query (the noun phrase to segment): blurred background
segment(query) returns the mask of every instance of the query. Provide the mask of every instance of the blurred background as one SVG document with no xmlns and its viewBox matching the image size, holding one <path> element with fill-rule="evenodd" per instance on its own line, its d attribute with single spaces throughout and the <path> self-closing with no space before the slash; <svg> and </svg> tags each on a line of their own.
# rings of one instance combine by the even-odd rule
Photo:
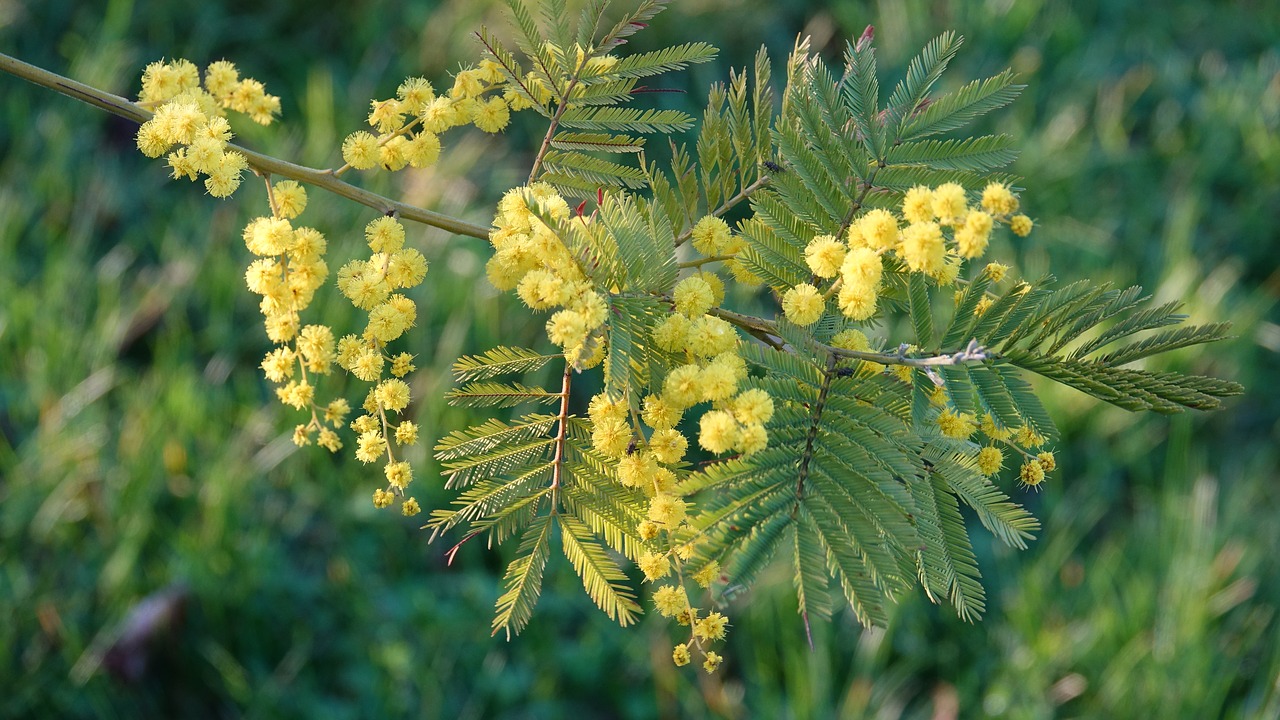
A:
<svg viewBox="0 0 1280 720">
<path fill-rule="evenodd" d="M 1280 502 L 1277 481 L 1280 403 L 1274 386 L 1280 351 L 1280 6 L 1264 0 L 1228 2 L 1109 0 L 920 0 L 841 3 L 683 0 L 633 40 L 635 50 L 700 39 L 722 47 L 720 60 L 663 81 L 690 94 L 660 98 L 698 112 L 709 84 L 748 62 L 762 42 L 780 67 L 799 33 L 834 61 L 848 39 L 874 23 L 884 85 L 935 34 L 953 28 L 967 38 L 943 89 L 1012 66 L 1028 87 L 1022 98 L 979 128 L 1012 133 L 1024 151 L 1012 170 L 1027 179 L 1023 203 L 1039 224 L 1028 242 L 996 247 L 1021 273 L 1145 285 L 1158 300 L 1184 300 L 1192 321 L 1232 320 L 1234 340 L 1159 358 L 1149 366 L 1231 377 L 1249 390 L 1217 414 L 1137 417 L 1060 388 L 1042 388 L 1063 433 L 1058 470 L 1040 493 L 1014 492 L 1042 518 L 1044 530 L 1028 552 L 1010 552 L 973 527 L 990 600 L 984 621 L 969 625 L 917 594 L 904 598 L 888 628 L 865 632 L 846 614 L 814 627 L 810 649 L 784 568 L 734 604 L 726 667 L 714 678 L 672 668 L 666 622 L 621 631 L 592 607 L 566 564 L 553 565 L 533 625 L 515 641 L 488 636 L 504 555 L 469 546 L 449 568 L 416 521 L 372 510 L 373 470 L 289 442 L 294 417 L 274 401 L 255 367 L 268 347 L 253 299 L 243 288 L 242 224 L 266 208 L 261 187 L 249 180 L 233 201 L 214 201 L 133 150 L 132 126 L 60 95 L 0 75 L 0 622 L 0 717 L 610 718 L 1280 717 Z M 133 97 L 147 62 L 180 55 L 202 65 L 225 56 L 284 100 L 283 122 L 268 129 L 236 125 L 247 146 L 317 167 L 336 166 L 340 137 L 362 125 L 369 98 L 389 96 L 408 74 L 438 80 L 479 56 L 470 31 L 503 23 L 494 6 L 472 0 L 341 3 L 319 12 L 311 1 L 0 0 L 0 51 L 107 90 Z M 439 402 L 453 358 L 500 343 L 539 343 L 540 324 L 483 282 L 484 242 L 413 226 L 411 235 L 433 263 L 408 351 L 417 354 L 416 413 L 428 436 L 417 452 L 417 496 L 428 509 L 448 502 L 427 452 L 436 438 L 472 418 Z M 408 201 L 487 224 L 499 193 L 523 179 L 539 127 L 524 116 L 503 137 L 450 133 L 438 168 L 359 181 Z M 360 230 L 373 211 L 314 191 L 304 221 L 329 234 L 333 267 L 361 252 Z M 338 327 L 355 322 L 354 310 L 330 290 L 314 309 Z M 150 647 L 128 643 L 128 624 L 170 628 Z"/>
</svg>

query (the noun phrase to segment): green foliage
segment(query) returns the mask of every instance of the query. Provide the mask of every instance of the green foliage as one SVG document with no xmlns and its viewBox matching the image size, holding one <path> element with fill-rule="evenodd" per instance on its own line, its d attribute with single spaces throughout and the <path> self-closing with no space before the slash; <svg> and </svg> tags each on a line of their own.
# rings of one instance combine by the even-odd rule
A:
<svg viewBox="0 0 1280 720">
<path fill-rule="evenodd" d="M 71 128 L 45 118 L 39 133 L 4 163 L 15 192 L 6 208 L 5 451 L 0 455 L 0 475 L 29 479 L 5 490 L 5 596 L 28 619 L 36 597 L 51 597 L 71 632 L 47 646 L 36 622 L 14 623 L 5 644 L 34 649 L 12 659 L 5 708 L 17 714 L 54 702 L 69 715 L 154 714 L 165 691 L 119 687 L 98 675 L 86 687 L 67 682 L 95 627 L 109 626 L 153 583 L 194 577 L 204 617 L 183 653 L 208 704 L 268 713 L 404 714 L 423 706 L 481 714 L 528 713 L 530 707 L 596 714 L 600 697 L 616 697 L 617 715 L 642 716 L 670 699 L 665 657 L 649 665 L 637 636 L 604 633 L 572 603 L 547 602 L 520 643 L 494 649 L 473 641 L 476 599 L 496 596 L 483 574 L 394 562 L 386 547 L 407 547 L 415 541 L 384 522 L 351 519 L 355 498 L 346 484 L 323 482 L 326 492 L 299 500 L 296 489 L 334 474 L 326 462 L 298 473 L 251 464 L 245 445 L 262 450 L 271 436 L 246 418 L 244 435 L 222 435 L 206 416 L 225 417 L 257 405 L 261 391 L 254 382 L 218 383 L 208 352 L 239 343 L 232 356 L 247 366 L 257 361 L 230 319 L 236 317 L 236 265 L 223 252 L 204 259 L 219 279 L 201 278 L 209 293 L 226 302 L 184 301 L 193 292 L 177 285 L 154 295 L 145 278 L 189 254 L 205 213 L 198 203 L 181 206 L 190 228 L 169 220 L 146 226 L 148 214 L 111 189 L 125 186 L 109 141 L 89 139 L 68 154 L 80 160 L 98 147 L 104 181 L 86 179 L 57 147 L 98 128 L 89 115 Z M 1209 454 L 1187 441 L 1191 422 L 1177 423 L 1167 443 L 1164 421 L 1131 420 L 1109 409 L 1066 400 L 1051 388 L 1042 396 L 1056 418 L 1065 419 L 1061 452 L 1078 458 L 1080 473 L 1037 497 L 1050 530 L 1030 555 L 991 555 L 973 538 L 988 583 L 995 583 L 987 623 L 977 629 L 940 619 L 908 596 L 886 631 L 852 632 L 838 622 L 813 627 L 814 651 L 793 623 L 795 597 L 780 598 L 769 589 L 788 579 L 764 569 L 750 604 L 739 603 L 731 670 L 754 714 L 856 716 L 882 706 L 884 713 L 928 716 L 929 697 L 958 696 L 961 707 L 1011 708 L 1013 713 L 1127 716 L 1135 689 L 1166 687 L 1171 676 L 1187 691 L 1178 698 L 1146 693 L 1141 704 L 1172 716 L 1268 714 L 1266 680 L 1276 665 L 1258 639 L 1270 635 L 1267 617 L 1276 596 L 1257 549 L 1269 544 L 1268 495 L 1260 489 L 1273 450 L 1266 433 L 1225 418 L 1194 426 L 1205 443 L 1230 429 L 1233 450 Z M 1042 76 L 1033 81 L 1047 113 L 1107 102 L 1117 77 L 1091 59 L 1146 38 L 1160 75 L 1152 89 L 1122 96 L 1124 152 L 1094 140 L 1093 126 L 1061 142 L 1036 138 L 1019 169 L 1058 207 L 1088 208 L 1088 227 L 1065 226 L 1050 252 L 1107 266 L 1097 277 L 1147 273 L 1157 295 L 1188 297 L 1198 317 L 1212 298 L 1214 316 L 1238 319 L 1234 358 L 1210 371 L 1266 379 L 1271 366 L 1252 338 L 1268 297 L 1248 280 L 1218 303 L 1212 293 L 1185 295 L 1178 278 L 1209 273 L 1223 257 L 1239 260 L 1269 247 L 1240 206 L 1267 207 L 1266 122 L 1253 102 L 1243 112 L 1238 98 L 1264 98 L 1269 72 L 1228 50 L 1222 83 L 1192 73 L 1172 82 L 1166 73 L 1197 66 L 1203 46 L 1170 47 L 1172 13 L 1135 27 L 1089 28 L 1089 7 L 1047 6 L 1053 27 L 1033 18 L 1030 32 L 974 22 L 975 42 L 995 57 L 1050 37 Z M 110 327 L 159 311 L 159 358 L 132 354 L 102 395 L 71 393 L 116 347 Z M 201 474 L 200 500 L 174 495 L 156 473 L 154 454 L 128 451 L 138 436 L 149 448 L 188 427 L 193 467 L 232 464 L 227 474 Z M 83 43 L 99 36 L 96 20 L 62 43 L 27 25 L 28 52 L 67 52 L 79 68 L 115 68 L 110 43 Z M 1158 181 L 1184 183 L 1195 245 L 1214 248 L 1190 259 L 1161 239 L 1170 189 Z M 80 498 L 95 511 L 93 544 L 77 540 L 77 515 L 34 510 L 46 498 Z M 1220 506 L 1172 480 L 1196 467 L 1229 476 Z M 443 372 L 457 349 L 437 349 L 435 330 L 467 325 L 441 311 L 419 323 L 433 331 L 422 356 Z M 1229 11 L 1182 25 L 1208 44 L 1227 27 L 1261 33 L 1266 18 L 1232 27 Z M 358 654 L 372 637 L 388 651 L 368 666 L 309 661 L 293 676 L 295 659 Z M 334 587 L 324 573 L 334 557 L 359 567 L 358 583 Z M 44 425 L 35 412 L 67 394 L 71 423 Z M 112 218 L 133 217 L 132 236 L 120 247 L 145 248 L 141 255 L 107 253 L 121 227 Z M 1202 356 L 1184 353 L 1143 364 L 1154 369 L 1206 367 Z M 463 284 L 435 291 L 441 308 L 477 302 Z M 520 325 L 503 325 L 496 313 L 478 328 L 506 328 L 475 343 L 513 342 Z M 1063 701 L 1059 682 L 1077 672 L 1088 681 L 1086 695 Z M 394 39 L 394 28 L 369 29 L 385 18 L 355 17 L 353 31 Z M 1154 95 L 1172 102 L 1177 120 L 1150 121 Z M 1107 227 L 1139 228 L 1117 252 L 1107 242 Z M 123 583 L 103 583 L 102 567 L 136 569 Z M 630 690 L 638 678 L 655 677 L 657 700 Z M 599 652 L 619 658 L 626 668 L 598 674 Z M 113 283 L 112 267 L 124 261 L 136 285 Z M 1243 402 L 1245 416 L 1267 420 L 1256 396 Z M 10 139 L 27 138 L 17 99 Z M 399 672 L 391 649 L 406 649 L 413 672 Z M 119 407 L 151 422 L 120 428 Z M 1045 261 L 1035 248 L 1020 257 L 1030 269 Z M 1072 43 L 1087 37 L 1092 52 L 1071 53 Z M 691 718 L 711 712 L 695 704 L 681 710 Z M 51 329 L 41 318 L 51 312 L 66 321 Z M 142 330 L 142 348 L 151 347 L 157 331 Z M 93 490 L 98 468 L 112 480 Z M 566 634 L 587 634 L 581 643 L 564 643 Z M 910 33 L 929 13 L 913 12 Z M 81 217 L 69 209 L 104 206 Z M 1090 425 L 1087 451 L 1078 428 Z"/>
</svg>

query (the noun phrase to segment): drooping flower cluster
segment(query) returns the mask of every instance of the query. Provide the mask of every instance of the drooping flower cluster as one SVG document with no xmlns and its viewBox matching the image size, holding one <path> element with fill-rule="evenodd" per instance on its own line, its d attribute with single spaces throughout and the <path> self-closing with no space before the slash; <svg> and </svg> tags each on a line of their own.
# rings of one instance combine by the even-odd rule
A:
<svg viewBox="0 0 1280 720">
<path fill-rule="evenodd" d="M 347 402 L 340 398 L 323 405 L 316 403 L 315 377 L 329 375 L 336 355 L 333 331 L 323 324 L 302 325 L 301 314 L 310 304 L 329 273 L 324 257 L 328 244 L 323 234 L 312 228 L 294 226 L 292 222 L 306 207 L 306 191 L 294 181 L 280 181 L 270 188 L 271 216 L 255 218 L 244 229 L 243 236 L 247 249 L 257 257 L 248 267 L 245 278 L 249 290 L 262 297 L 260 304 L 268 337 L 277 345 L 262 361 L 261 367 L 267 379 L 277 385 L 276 394 L 283 404 L 310 413 L 310 421 L 295 427 L 294 440 L 300 446 L 314 441 L 332 452 L 339 450 L 343 444 L 334 430 L 342 425 L 349 410 Z"/>
<path fill-rule="evenodd" d="M 412 468 L 407 461 L 396 459 L 393 444 L 401 447 L 417 443 L 418 427 L 406 418 L 394 423 L 393 418 L 403 414 L 411 400 L 410 388 L 403 378 L 415 369 L 412 356 L 406 353 L 391 354 L 387 347 L 414 325 L 418 313 L 415 302 L 399 291 L 415 287 L 423 281 L 428 269 L 426 258 L 416 249 L 404 247 L 406 230 L 394 217 L 384 216 L 368 223 L 365 229 L 365 239 L 372 253 L 368 259 L 350 261 L 339 270 L 337 283 L 340 291 L 358 308 L 369 313 L 363 333 L 345 335 L 337 343 L 336 362 L 359 380 L 371 384 L 362 405 L 364 413 L 350 424 L 357 435 L 356 458 L 365 463 L 384 461 L 385 487 L 374 492 L 374 505 L 380 508 L 407 496 L 407 487 L 412 478 Z M 415 515 L 420 509 L 415 499 L 409 496 L 400 506 L 404 515 Z"/>
<path fill-rule="evenodd" d="M 233 135 L 224 111 L 229 110 L 246 114 L 261 125 L 269 124 L 280 109 L 279 98 L 266 93 L 262 83 L 248 78 L 241 79 L 235 66 L 226 60 L 213 63 L 206 69 L 203 88 L 197 67 L 188 61 L 179 59 L 169 63 L 157 62 L 149 64 L 143 74 L 140 104 L 154 109 L 155 115 L 140 126 L 136 139 L 138 148 L 148 157 L 157 158 L 167 153 L 173 179 L 185 177 L 194 181 L 204 174 L 206 190 L 215 197 L 228 197 L 239 187 L 247 162 L 242 153 L 225 149 Z"/>
</svg>

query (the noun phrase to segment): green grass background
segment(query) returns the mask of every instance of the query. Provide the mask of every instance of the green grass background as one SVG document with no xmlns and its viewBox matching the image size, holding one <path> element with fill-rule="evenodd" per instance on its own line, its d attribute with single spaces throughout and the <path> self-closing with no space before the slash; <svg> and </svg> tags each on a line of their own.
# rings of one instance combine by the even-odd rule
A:
<svg viewBox="0 0 1280 720">
<path fill-rule="evenodd" d="M 802 3 L 684 0 L 635 39 L 634 48 L 704 39 L 724 48 L 720 61 L 663 81 L 690 94 L 661 100 L 697 108 L 707 86 L 766 43 L 777 65 L 802 32 L 829 58 L 871 23 L 888 79 L 933 35 L 952 28 L 967 37 L 947 86 L 1012 66 L 1029 86 L 1023 98 L 984 125 L 1019 138 L 1026 205 L 1040 226 L 1025 244 L 996 246 L 1024 274 L 1143 284 L 1160 300 L 1183 299 L 1193 321 L 1233 320 L 1235 339 L 1152 361 L 1152 366 L 1232 377 L 1249 390 L 1215 415 L 1138 417 L 1055 387 L 1042 388 L 1063 432 L 1057 472 L 1041 493 L 1019 496 L 1043 518 L 1044 531 L 1028 552 L 1013 553 L 975 532 L 990 600 L 986 619 L 970 626 L 917 595 L 904 598 L 888 629 L 863 632 L 846 614 L 815 628 L 810 650 L 784 568 L 733 604 L 727 666 L 713 679 L 671 667 L 669 627 L 659 621 L 620 631 L 592 608 L 566 565 L 554 566 L 532 627 L 511 643 L 487 632 L 505 553 L 468 546 L 451 568 L 414 522 L 370 508 L 374 470 L 289 443 L 293 417 L 274 402 L 255 368 L 268 346 L 243 280 L 242 224 L 264 207 L 262 189 L 250 182 L 232 201 L 215 202 L 135 152 L 129 124 L 5 75 L 0 85 L 0 717 L 527 718 L 763 717 L 1251 718 L 1280 716 L 1280 503 L 1277 482 L 1280 405 L 1274 385 L 1280 350 L 1280 10 L 1272 2 L 1022 0 Z M 270 129 L 237 127 L 249 146 L 316 166 L 334 165 L 341 136 L 360 125 L 368 98 L 386 96 L 410 73 L 440 79 L 477 54 L 469 31 L 501 20 L 491 5 L 466 1 L 341 3 L 329 10 L 305 1 L 199 3 L 149 0 L 0 0 L 0 50 L 110 91 L 134 95 L 141 67 L 160 56 L 233 60 L 284 100 L 284 122 Z M 416 415 L 426 430 L 416 494 L 428 508 L 447 501 L 424 448 L 470 417 L 439 402 L 453 357 L 501 342 L 538 342 L 541 324 L 483 283 L 484 243 L 423 228 L 410 231 L 433 264 L 408 350 L 419 356 Z M 521 181 L 538 127 L 518 122 L 503 138 L 450 134 L 440 167 L 399 176 L 361 178 L 369 187 L 484 224 L 500 191 Z M 142 681 L 115 682 L 97 664 L 115 629 L 144 596 L 181 586 L 190 596 L 184 625 L 157 647 Z M 314 192 L 304 220 L 329 233 L 334 266 L 360 251 L 360 230 L 372 211 Z M 339 326 L 356 320 L 332 290 L 316 301 L 320 315 Z"/>
</svg>

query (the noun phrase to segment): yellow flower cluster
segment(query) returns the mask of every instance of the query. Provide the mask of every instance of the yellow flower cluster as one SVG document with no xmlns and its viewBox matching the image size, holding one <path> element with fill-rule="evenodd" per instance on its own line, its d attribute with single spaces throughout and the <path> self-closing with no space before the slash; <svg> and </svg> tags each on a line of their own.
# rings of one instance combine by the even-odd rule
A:
<svg viewBox="0 0 1280 720">
<path fill-rule="evenodd" d="M 410 387 L 402 378 L 415 369 L 412 356 L 404 352 L 393 356 L 387 352 L 387 345 L 402 336 L 416 322 L 417 310 L 415 302 L 399 291 L 413 288 L 422 282 L 428 270 L 426 258 L 416 249 L 404 247 L 406 230 L 394 217 L 383 216 L 365 225 L 365 239 L 372 253 L 368 259 L 350 261 L 338 271 L 337 288 L 358 308 L 369 313 L 363 333 L 345 335 L 336 343 L 335 358 L 337 364 L 360 380 L 372 384 L 361 407 L 365 413 L 350 423 L 357 436 L 356 458 L 365 463 L 378 462 L 385 456 L 384 472 L 387 485 L 374 493 L 374 506 L 383 508 L 405 493 L 412 476 L 410 463 L 396 460 L 391 443 L 404 446 L 417 443 L 418 427 L 404 418 L 394 424 L 389 414 L 402 414 L 411 403 Z M 402 512 L 407 515 L 417 514 L 419 507 L 412 497 L 402 502 Z"/>
<path fill-rule="evenodd" d="M 870 210 L 851 223 L 843 240 L 831 235 L 814 236 L 803 251 L 806 263 L 817 279 L 835 281 L 826 289 L 805 282 L 787 290 L 782 297 L 782 309 L 788 320 L 804 326 L 817 322 L 826 311 L 826 299 L 835 293 L 839 309 L 849 320 L 864 321 L 876 315 L 884 268 L 884 255 L 891 252 L 911 271 L 924 273 L 942 286 L 953 284 L 964 260 L 980 258 L 986 251 L 992 230 L 997 223 L 1007 223 L 1015 234 L 1027 235 L 1033 223 L 1026 215 L 1015 215 L 1019 202 L 1006 185 L 989 183 L 978 206 L 971 206 L 964 188 L 952 182 L 935 187 L 914 186 L 904 196 L 901 216 L 881 208 Z M 1004 266 L 988 266 L 993 279 L 999 280 L 995 267 L 1002 278 Z"/>
<path fill-rule="evenodd" d="M 545 326 L 549 339 L 563 350 L 567 360 L 578 369 L 594 367 L 604 359 L 602 329 L 608 316 L 608 305 L 604 296 L 596 290 L 556 231 L 543 218 L 556 222 L 567 220 L 571 213 L 568 203 L 548 184 L 536 183 L 526 188 L 516 188 L 506 193 L 499 204 L 490 240 L 495 252 L 486 265 L 487 275 L 493 285 L 500 290 L 516 289 L 519 296 L 530 308 L 537 310 L 560 309 L 552 314 Z M 578 221 L 589 225 L 590 218 L 580 217 Z"/>
<path fill-rule="evenodd" d="M 700 219 L 690 230 L 690 240 L 695 250 L 707 257 L 724 257 L 729 259 L 724 263 L 730 273 L 739 284 L 750 287 L 761 285 L 762 280 L 742 264 L 735 256 L 746 247 L 745 242 L 738 236 L 733 234 L 727 223 L 722 219 L 713 215 L 707 215 Z M 723 282 L 719 295 L 723 298 Z M 711 275 L 718 283 L 720 278 Z"/>
<path fill-rule="evenodd" d="M 367 122 L 377 132 L 355 131 L 344 139 L 341 150 L 344 161 L 349 167 L 362 170 L 378 167 L 393 171 L 406 167 L 423 168 L 435 164 L 441 151 L 440 134 L 452 128 L 470 124 L 485 132 L 498 133 L 508 125 L 511 111 L 521 108 L 496 94 L 505 88 L 506 80 L 500 65 L 486 59 L 478 67 L 462 70 L 455 76 L 454 83 L 447 93 L 439 95 L 425 78 L 408 78 L 399 87 L 394 98 L 371 101 Z"/>
<path fill-rule="evenodd" d="M 963 440 L 971 439 L 973 433 L 979 431 L 986 436 L 986 444 L 980 447 L 974 457 L 976 468 L 987 477 L 998 475 L 1003 468 L 1006 454 L 998 445 L 1002 445 L 1023 456 L 1024 461 L 1019 470 L 1019 480 L 1025 487 L 1036 487 L 1044 481 L 1046 474 L 1056 469 L 1056 459 L 1051 451 L 1033 452 L 1045 444 L 1045 438 L 1028 424 L 1015 429 L 1005 428 L 989 413 L 979 419 L 968 413 L 958 413 L 946 405 L 946 395 L 944 389 L 939 387 L 935 403 L 944 406 L 935 420 L 943 436 Z"/>
<path fill-rule="evenodd" d="M 149 157 L 156 158 L 167 153 L 173 179 L 185 177 L 194 181 L 204 174 L 206 190 L 214 197 L 228 197 L 240 186 L 242 170 L 247 169 L 247 161 L 241 153 L 225 149 L 233 134 L 224 113 L 227 109 L 246 114 L 260 124 L 269 124 L 280 109 L 279 98 L 265 93 L 262 83 L 251 79 L 241 79 L 234 65 L 225 61 L 216 62 L 207 67 L 202 88 L 197 67 L 188 61 L 179 59 L 170 63 L 154 61 L 143 72 L 140 104 L 154 109 L 155 115 L 141 125 L 136 137 L 137 148 Z"/>
<path fill-rule="evenodd" d="M 294 181 L 282 181 L 268 187 L 272 216 L 252 219 L 244 229 L 243 238 L 247 248 L 255 257 L 244 275 L 249 291 L 261 296 L 260 309 L 264 317 L 266 333 L 276 346 L 260 363 L 266 379 L 275 384 L 277 397 L 284 405 L 311 413 L 310 421 L 295 427 L 292 440 L 300 446 L 314 442 L 334 453 L 341 449 L 342 443 L 334 429 L 341 427 L 349 410 L 348 402 L 340 398 L 323 405 L 316 401 L 314 379 L 331 373 L 336 354 L 334 335 L 326 325 L 301 325 L 301 312 L 310 305 L 315 293 L 329 275 L 324 257 L 328 244 L 323 234 L 313 228 L 297 227 L 291 222 L 306 206 L 306 191 Z"/>
</svg>

